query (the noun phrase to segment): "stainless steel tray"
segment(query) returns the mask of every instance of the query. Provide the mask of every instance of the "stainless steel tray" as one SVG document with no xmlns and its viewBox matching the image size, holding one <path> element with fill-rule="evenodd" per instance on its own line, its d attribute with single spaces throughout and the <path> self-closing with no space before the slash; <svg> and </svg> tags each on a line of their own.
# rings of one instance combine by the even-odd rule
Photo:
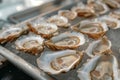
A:
<svg viewBox="0 0 120 80">
<path fill-rule="evenodd" d="M 80 63 L 78 67 L 66 73 L 62 73 L 58 75 L 49 75 L 46 73 L 45 73 L 39 69 L 37 65 L 36 60 L 40 55 L 40 54 L 36 56 L 31 55 L 20 51 L 17 51 L 14 47 L 14 40 L 13 42 L 5 44 L 1 46 L 0 47 L 0 54 L 7 58 L 10 61 L 15 65 L 20 68 L 31 76 L 37 80 L 80 80 L 77 77 L 76 69 L 77 70 L 85 61 L 86 63 L 86 59 L 89 58 L 86 54 L 85 54 L 81 63 Z M 112 49 L 119 62 L 120 63 L 120 51 L 119 53 L 120 49 L 119 49 L 120 47 L 120 41 L 119 43 L 120 38 L 119 33 L 120 33 L 120 29 L 115 30 L 111 30 L 111 28 L 106 34 L 111 41 L 112 43 Z M 43 17 L 47 17 L 57 14 L 58 10 L 63 9 L 71 9 L 74 5 L 75 7 L 77 3 L 73 3 L 73 4 L 66 6 L 58 8 L 56 10 L 46 13 L 42 14 L 38 16 L 25 21 L 17 25 L 26 24 L 31 21 L 37 19 L 35 18 Z M 82 20 L 84 19 L 81 18 L 77 18 L 69 23 L 71 23 L 71 26 L 73 26 L 77 24 Z M 88 43 L 86 43 L 86 44 L 82 46 L 79 48 L 77 49 L 81 50 L 85 49 L 88 45 Z M 60 30 L 60 32 L 63 31 L 68 31 L 68 29 L 64 29 Z M 47 48 L 44 50 L 48 50 Z M 119 63 L 119 67 L 120 65 Z"/>
</svg>

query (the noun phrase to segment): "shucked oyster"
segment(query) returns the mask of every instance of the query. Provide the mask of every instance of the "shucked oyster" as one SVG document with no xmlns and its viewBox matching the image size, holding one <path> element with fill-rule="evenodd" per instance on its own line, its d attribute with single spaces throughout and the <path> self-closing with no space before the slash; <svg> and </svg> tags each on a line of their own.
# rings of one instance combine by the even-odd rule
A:
<svg viewBox="0 0 120 80">
<path fill-rule="evenodd" d="M 53 15 L 55 16 L 51 16 L 50 19 L 49 17 L 47 21 L 51 23 L 53 23 L 60 27 L 68 27 L 69 25 L 68 19 L 66 17 L 57 15 Z"/>
<path fill-rule="evenodd" d="M 81 2 L 79 7 L 79 5 L 75 7 L 72 8 L 72 11 L 77 12 L 77 14 L 79 17 L 83 17 L 88 18 L 86 17 L 91 17 L 95 16 L 95 11 L 91 8 L 87 6 L 82 3 Z"/>
<path fill-rule="evenodd" d="M 45 40 L 38 35 L 30 35 L 21 37 L 17 40 L 16 39 L 15 46 L 16 44 L 16 49 L 26 52 L 28 52 L 32 54 L 36 55 L 42 51 L 43 51 L 43 41 Z"/>
<path fill-rule="evenodd" d="M 120 5 L 117 1 L 113 0 L 100 0 L 109 6 L 111 8 L 120 8 Z"/>
<path fill-rule="evenodd" d="M 81 20 L 80 25 L 73 26 L 72 29 L 73 29 L 82 33 L 86 34 L 90 37 L 94 39 L 97 39 L 101 37 L 105 34 L 108 29 L 106 24 L 96 20 L 95 21 L 91 21 L 85 20 L 86 21 L 82 21 Z"/>
<path fill-rule="evenodd" d="M 116 10 L 118 11 L 114 11 L 109 14 L 110 16 L 119 20 L 120 20 L 120 10 Z"/>
<path fill-rule="evenodd" d="M 104 17 L 100 18 L 101 21 L 106 23 L 108 27 L 113 28 L 111 29 L 115 29 L 120 28 L 120 21 L 119 20 L 109 16 L 102 16 Z"/>
<path fill-rule="evenodd" d="M 71 69 L 75 67 L 77 65 L 78 65 L 82 58 L 83 54 L 83 52 L 79 52 L 74 50 L 63 50 L 65 51 L 52 52 L 48 51 L 50 52 L 45 52 L 41 54 L 41 56 L 37 59 L 37 63 L 40 69 L 41 69 L 45 72 L 49 73 L 50 74 L 58 74 L 62 72 L 67 72 Z"/>
<path fill-rule="evenodd" d="M 77 72 L 78 72 L 78 76 L 80 79 L 81 80 L 120 80 L 120 70 L 118 68 L 118 63 L 116 57 L 110 54 L 102 54 L 104 55 L 100 55 L 96 56 L 88 61 L 88 62 L 81 67 Z"/>
<path fill-rule="evenodd" d="M 96 56 L 94 55 L 98 55 L 104 52 L 106 52 L 110 50 L 112 45 L 110 39 L 109 41 L 105 35 L 104 37 L 98 40 L 94 41 L 93 42 L 89 44 L 88 48 L 86 50 L 87 55 L 91 57 Z"/>
<path fill-rule="evenodd" d="M 55 32 L 57 32 L 58 28 L 55 24 L 45 22 L 41 22 L 33 25 L 29 25 L 29 27 L 32 31 L 33 32 L 39 35 L 40 35 L 45 38 L 49 38 L 54 35 Z"/>
<path fill-rule="evenodd" d="M 60 10 L 58 13 L 58 15 L 63 16 L 71 20 L 75 19 L 77 17 L 77 13 L 73 11 L 67 10 Z"/>
<path fill-rule="evenodd" d="M 109 8 L 107 7 L 108 6 L 103 3 L 97 0 L 98 1 L 89 2 L 88 5 L 90 7 L 94 10 L 96 14 L 103 14 L 107 12 L 108 10 L 109 12 Z"/>
<path fill-rule="evenodd" d="M 26 29 L 24 28 L 27 26 L 21 26 L 23 27 L 19 26 L 17 27 L 15 26 L 11 26 L 7 27 L 4 28 L 4 26 L 0 31 L 0 43 L 6 43 L 4 42 L 12 41 L 21 35 Z"/>
<path fill-rule="evenodd" d="M 75 32 L 66 32 L 64 33 L 63 33 L 57 36 L 53 37 L 49 40 L 45 42 L 46 46 L 51 49 L 54 50 L 59 50 L 70 49 L 74 49 L 80 46 L 81 44 L 82 46 L 85 42 L 85 39 L 83 34 Z"/>
</svg>

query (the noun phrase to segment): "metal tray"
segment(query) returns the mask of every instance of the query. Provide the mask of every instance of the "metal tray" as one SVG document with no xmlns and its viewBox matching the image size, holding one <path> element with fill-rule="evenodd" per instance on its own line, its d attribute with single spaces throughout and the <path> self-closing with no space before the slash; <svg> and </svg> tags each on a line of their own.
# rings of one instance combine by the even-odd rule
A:
<svg viewBox="0 0 120 80">
<path fill-rule="evenodd" d="M 46 73 L 45 73 L 39 69 L 37 65 L 36 60 L 40 55 L 40 54 L 36 56 L 31 55 L 20 51 L 17 51 L 14 47 L 14 40 L 13 42 L 5 44 L 1 46 L 0 47 L 0 54 L 7 58 L 10 61 L 18 67 L 25 71 L 27 73 L 31 76 L 37 80 L 79 80 L 77 76 L 76 70 L 81 67 L 81 66 L 89 57 L 85 54 L 81 62 L 78 67 L 66 73 L 62 73 L 58 75 L 49 75 Z M 119 33 L 120 33 L 120 29 L 115 30 L 111 30 L 111 28 L 106 34 L 111 41 L 112 43 L 112 49 L 120 64 L 120 51 L 119 53 L 120 49 L 119 49 L 120 47 L 120 41 L 119 43 L 120 38 Z M 63 9 L 71 9 L 74 5 L 75 7 L 77 3 L 73 3 L 73 4 L 66 6 L 62 8 L 57 9 L 52 12 L 46 13 L 30 19 L 23 22 L 17 25 L 25 24 L 31 21 L 33 21 L 38 18 L 43 17 L 47 17 L 57 14 L 58 10 Z M 81 18 L 77 18 L 69 23 L 71 23 L 71 26 L 73 26 L 77 24 L 82 20 L 84 19 Z M 86 43 L 86 44 L 82 46 L 79 48 L 77 49 L 81 50 L 85 49 L 88 45 L 88 43 Z M 60 31 L 67 31 L 70 29 L 63 29 Z M 48 50 L 47 48 L 44 50 Z M 120 69 L 120 65 L 119 63 L 119 67 Z"/>
</svg>

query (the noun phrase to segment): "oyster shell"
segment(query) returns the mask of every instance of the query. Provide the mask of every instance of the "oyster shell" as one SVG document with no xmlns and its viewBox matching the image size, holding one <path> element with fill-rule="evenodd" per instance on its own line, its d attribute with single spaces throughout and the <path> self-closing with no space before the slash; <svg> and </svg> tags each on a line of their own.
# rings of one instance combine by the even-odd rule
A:
<svg viewBox="0 0 120 80">
<path fill-rule="evenodd" d="M 26 52 L 28 52 L 32 54 L 36 55 L 41 52 L 43 51 L 44 47 L 43 48 L 43 43 L 44 39 L 38 35 L 27 35 L 29 36 L 24 36 L 20 37 L 17 41 L 16 39 L 15 46 L 16 44 L 16 49 Z"/>
<path fill-rule="evenodd" d="M 85 42 L 85 38 L 83 34 L 82 33 L 72 32 L 66 32 L 64 33 L 63 33 L 57 36 L 52 37 L 51 39 L 45 42 L 46 46 L 51 49 L 54 50 L 58 50 L 71 49 L 75 49 L 81 45 L 83 45 Z"/>
<path fill-rule="evenodd" d="M 119 20 L 109 16 L 105 16 L 99 19 L 101 20 L 101 21 L 106 23 L 108 27 L 113 28 L 111 29 L 116 29 L 120 28 L 120 21 Z"/>
<path fill-rule="evenodd" d="M 120 10 L 116 10 L 118 11 L 114 11 L 109 14 L 110 16 L 119 20 L 120 20 Z"/>
<path fill-rule="evenodd" d="M 32 25 L 29 25 L 29 27 L 31 30 L 33 32 L 39 35 L 40 35 L 45 38 L 49 38 L 53 36 L 56 31 L 57 33 L 58 28 L 55 24 L 44 22 L 40 23 L 42 22 Z"/>
<path fill-rule="evenodd" d="M 81 21 L 80 24 L 72 27 L 73 30 L 86 34 L 90 37 L 94 39 L 98 39 L 104 35 L 108 29 L 107 25 L 104 23 L 97 20 L 93 20 L 89 21 L 90 20 L 83 20 L 85 21 Z"/>
<path fill-rule="evenodd" d="M 113 0 L 100 0 L 109 6 L 111 8 L 120 8 L 120 5 L 117 1 Z"/>
<path fill-rule="evenodd" d="M 105 35 L 104 37 L 98 40 L 94 41 L 91 43 L 89 45 L 85 52 L 86 52 L 88 56 L 92 57 L 96 55 L 98 55 L 105 52 L 110 51 L 112 45 L 110 39 L 109 41 Z"/>
<path fill-rule="evenodd" d="M 82 3 L 81 3 L 77 6 L 72 8 L 72 11 L 77 12 L 77 14 L 79 17 L 83 17 L 88 18 L 86 17 L 91 17 L 95 16 L 95 11 L 91 8 L 87 6 Z"/>
<path fill-rule="evenodd" d="M 99 1 L 95 1 L 91 2 L 88 2 L 88 6 L 92 8 L 95 12 L 97 14 L 103 14 L 109 11 L 109 9 L 106 4 L 103 3 Z"/>
<path fill-rule="evenodd" d="M 51 23 L 53 23 L 60 27 L 68 27 L 70 25 L 68 19 L 66 17 L 58 15 L 53 15 L 55 16 L 51 16 L 50 19 L 49 17 L 47 21 Z"/>
<path fill-rule="evenodd" d="M 60 10 L 58 13 L 58 15 L 63 16 L 71 20 L 75 19 L 77 17 L 77 13 L 73 11 L 67 10 Z"/>
<path fill-rule="evenodd" d="M 4 43 L 7 42 L 12 41 L 18 37 L 24 32 L 23 28 L 19 27 L 11 26 L 10 27 L 6 27 L 1 29 L 0 32 L 0 43 Z"/>
<path fill-rule="evenodd" d="M 78 65 L 81 60 L 83 56 L 83 52 L 81 52 L 73 50 L 62 50 L 64 51 L 50 52 L 50 51 L 42 53 L 40 57 L 37 59 L 37 63 L 40 69 L 44 71 L 45 72 L 49 73 L 50 74 L 60 74 L 62 72 L 67 72 L 71 69 L 75 67 L 77 65 Z"/>
<path fill-rule="evenodd" d="M 88 61 L 88 62 L 81 67 L 77 72 L 78 72 L 78 76 L 80 79 L 81 80 L 120 80 L 120 70 L 118 68 L 118 63 L 116 57 L 114 55 L 108 54 L 107 55 L 103 54 L 104 55 L 100 55 L 96 56 Z"/>
</svg>

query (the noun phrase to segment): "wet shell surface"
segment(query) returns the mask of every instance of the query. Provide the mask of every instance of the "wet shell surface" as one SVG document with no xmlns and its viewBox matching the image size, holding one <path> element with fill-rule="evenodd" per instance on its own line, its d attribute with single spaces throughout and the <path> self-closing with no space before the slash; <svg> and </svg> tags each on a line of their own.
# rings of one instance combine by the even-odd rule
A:
<svg viewBox="0 0 120 80">
<path fill-rule="evenodd" d="M 0 43 L 3 43 L 7 42 L 12 41 L 21 35 L 24 31 L 21 27 L 15 27 L 9 26 L 11 27 L 6 27 L 1 29 L 0 32 Z"/>
<path fill-rule="evenodd" d="M 86 52 L 88 56 L 92 57 L 96 55 L 99 55 L 110 50 L 112 45 L 110 39 L 109 41 L 105 35 L 104 37 L 98 40 L 94 41 L 91 43 L 89 45 L 85 52 Z"/>
<path fill-rule="evenodd" d="M 88 2 L 88 6 L 92 8 L 95 12 L 97 14 L 103 14 L 109 11 L 109 9 L 106 4 L 103 3 L 97 0 L 98 1 L 94 1 L 90 3 L 91 2 Z"/>
<path fill-rule="evenodd" d="M 77 13 L 75 11 L 65 10 L 60 10 L 58 13 L 58 15 L 63 16 L 69 19 L 70 20 L 72 20 L 76 18 L 77 17 Z"/>
<path fill-rule="evenodd" d="M 51 23 L 43 22 L 39 22 L 41 23 L 37 23 L 33 25 L 29 25 L 29 27 L 31 30 L 33 32 L 39 35 L 40 35 L 45 38 L 49 38 L 53 36 L 56 31 L 57 33 L 58 28 L 55 24 Z"/>
<path fill-rule="evenodd" d="M 24 36 L 20 37 L 17 41 L 16 39 L 15 46 L 16 44 L 16 49 L 26 52 L 30 52 L 28 53 L 36 55 L 43 51 L 44 47 L 43 48 L 43 43 L 44 39 L 38 35 L 27 35 L 29 36 Z"/>
<path fill-rule="evenodd" d="M 54 50 L 58 50 L 71 49 L 75 49 L 79 47 L 79 46 L 84 44 L 85 42 L 85 38 L 83 34 L 82 33 L 74 32 L 67 32 L 63 33 L 59 35 L 53 37 L 49 40 L 45 42 L 46 46 L 51 49 Z"/>
<path fill-rule="evenodd" d="M 118 63 L 116 57 L 112 55 L 108 54 L 107 55 L 103 54 L 105 55 L 98 55 L 93 58 L 89 60 L 88 61 L 88 62 L 83 65 L 77 72 L 78 72 L 78 76 L 80 79 L 81 80 L 120 80 L 120 70 L 118 68 Z"/>
<path fill-rule="evenodd" d="M 51 16 L 50 19 L 49 17 L 47 21 L 50 23 L 53 23 L 60 27 L 68 27 L 70 25 L 68 19 L 66 17 L 58 15 L 53 15 L 55 16 Z"/>
<path fill-rule="evenodd" d="M 40 57 L 37 59 L 37 63 L 40 69 L 44 71 L 45 72 L 49 73 L 50 74 L 58 74 L 62 72 L 67 72 L 73 68 L 80 63 L 81 60 L 83 56 L 83 52 L 79 52 L 74 50 L 62 50 L 64 51 L 50 52 L 50 51 L 42 53 Z"/>
<path fill-rule="evenodd" d="M 73 30 L 86 34 L 90 37 L 94 39 L 99 39 L 100 38 L 105 34 L 108 29 L 107 25 L 104 23 L 97 20 L 92 20 L 94 21 L 90 20 L 92 21 L 86 20 L 82 21 L 81 21 L 79 25 L 76 25 L 72 27 Z"/>
<path fill-rule="evenodd" d="M 109 28 L 110 27 L 112 29 L 116 29 L 120 28 L 120 21 L 118 19 L 108 16 L 102 16 L 104 17 L 100 18 L 100 21 L 105 22 Z"/>
</svg>

